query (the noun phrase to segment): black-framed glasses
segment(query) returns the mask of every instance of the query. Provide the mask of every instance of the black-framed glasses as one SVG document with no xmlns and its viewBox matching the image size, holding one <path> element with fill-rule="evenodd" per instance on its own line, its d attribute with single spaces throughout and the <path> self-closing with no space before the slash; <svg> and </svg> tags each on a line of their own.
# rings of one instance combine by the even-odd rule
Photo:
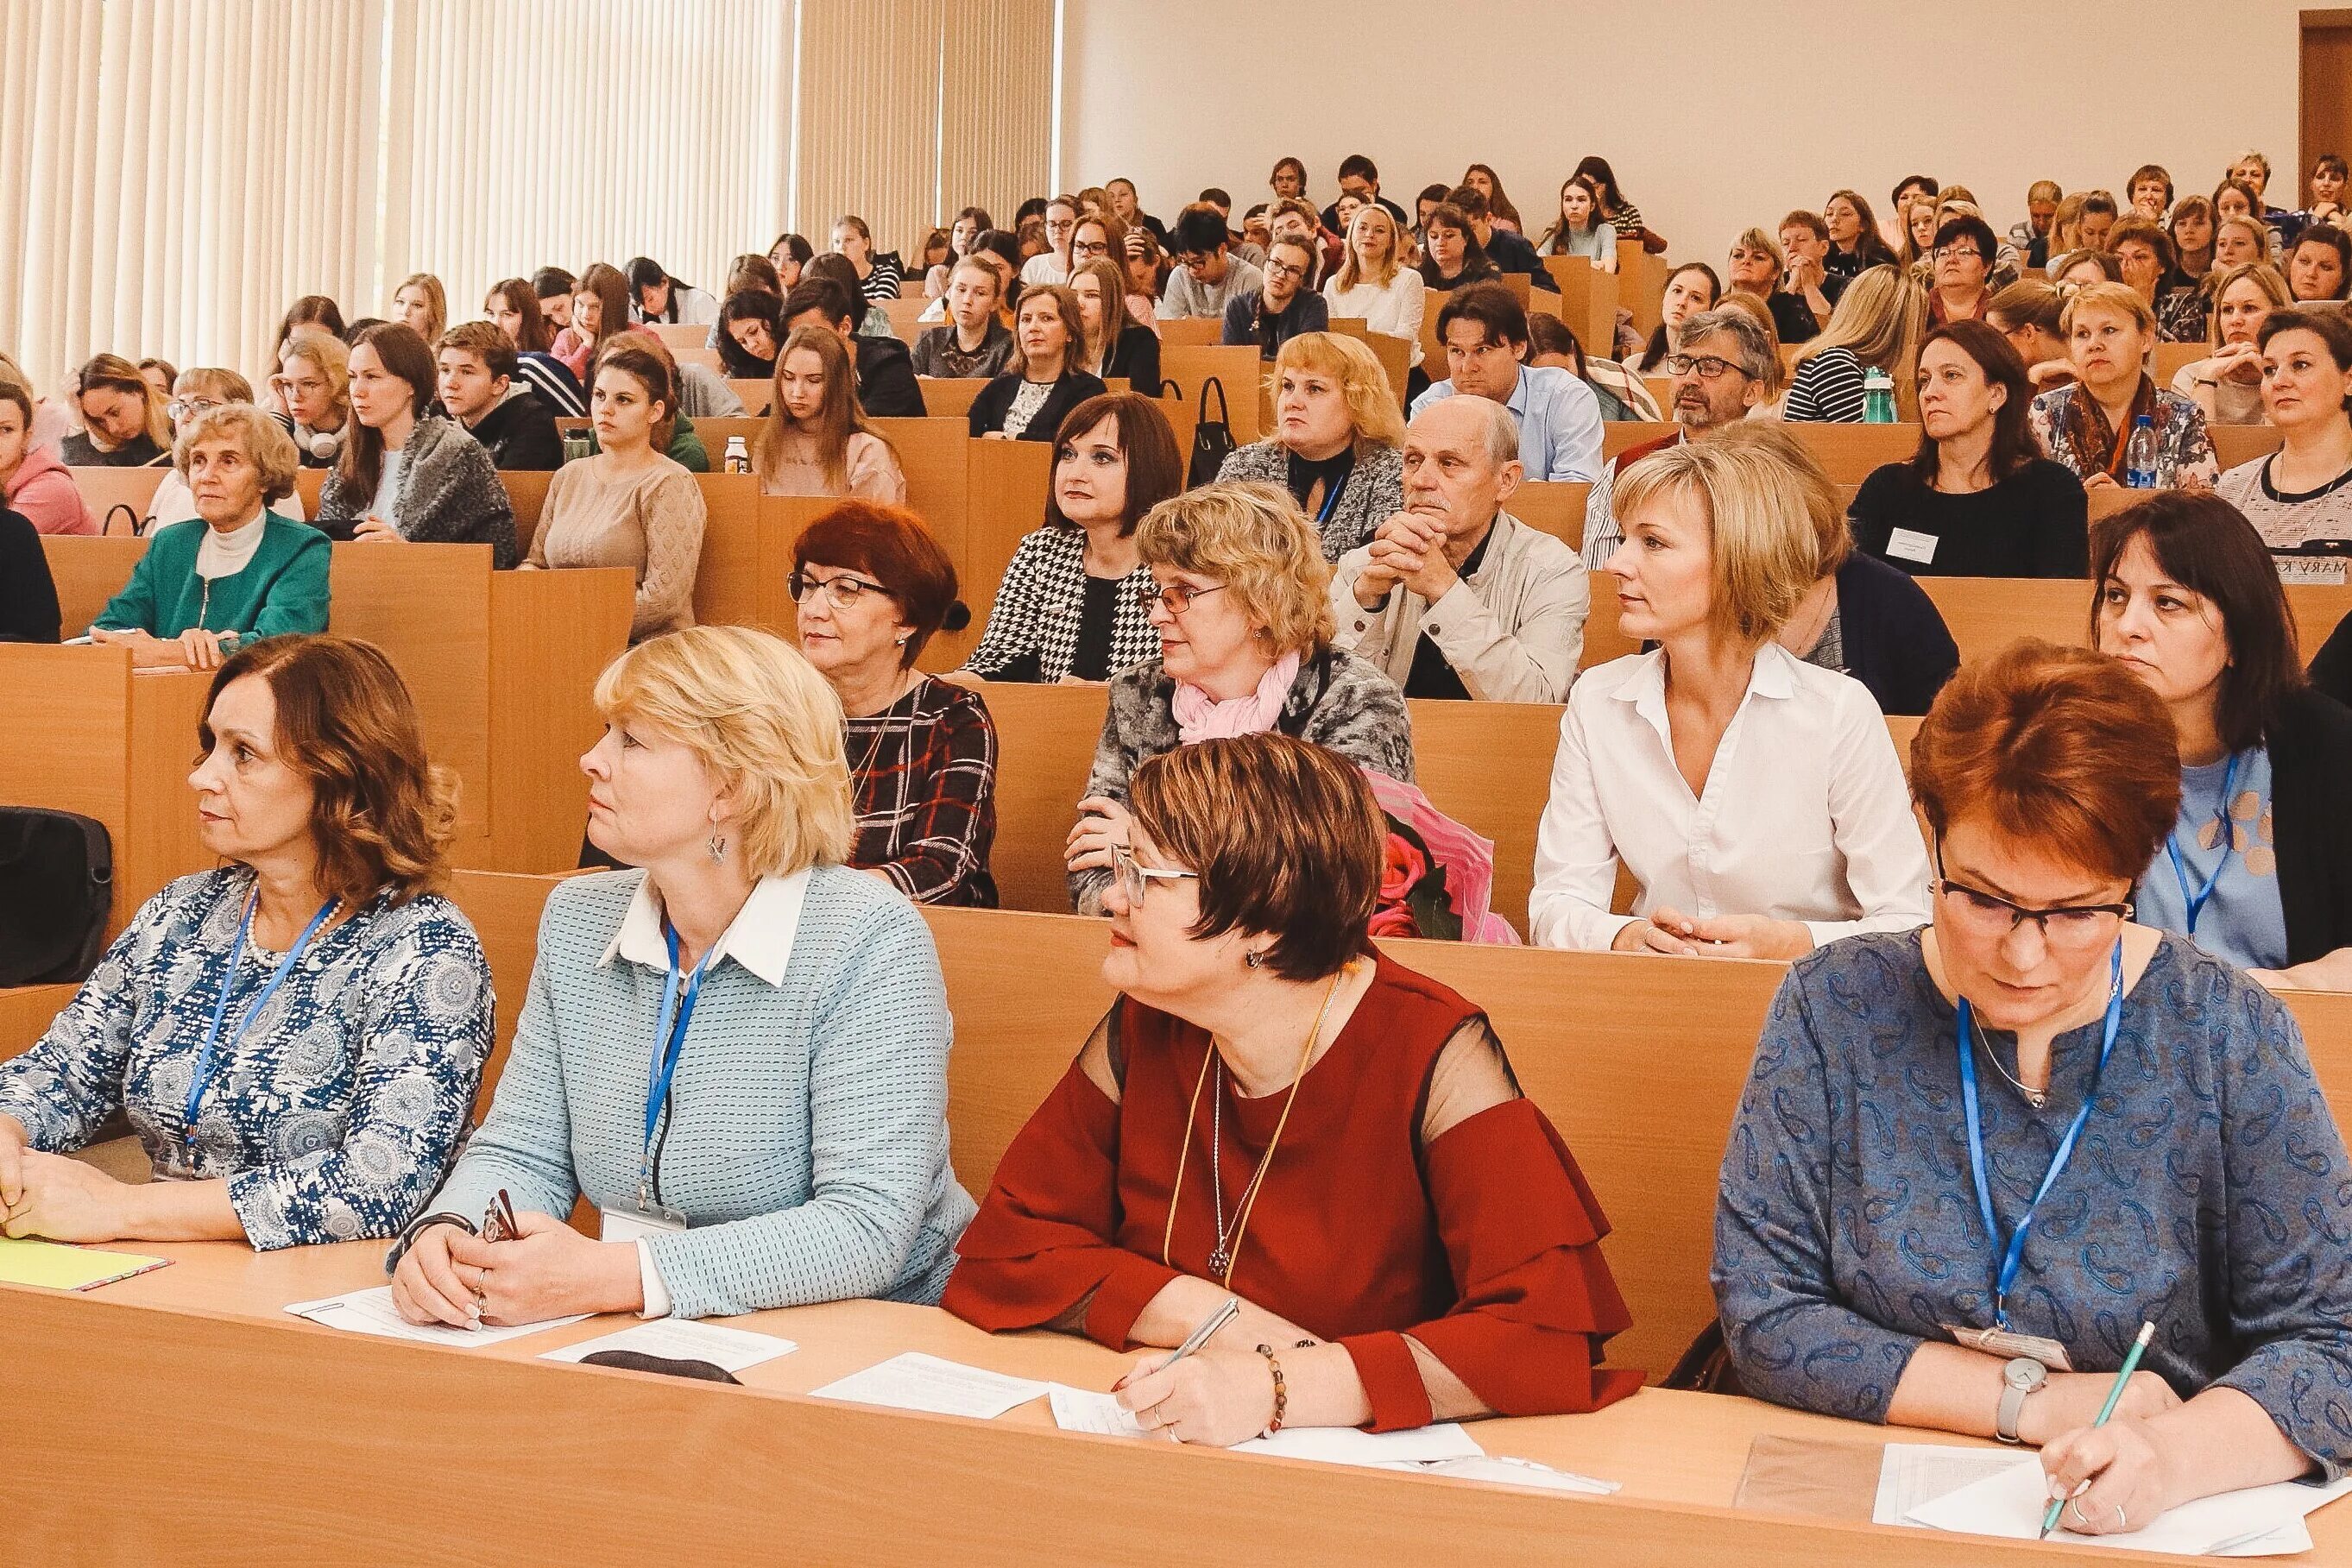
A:
<svg viewBox="0 0 2352 1568">
<path fill-rule="evenodd" d="M 1111 848 L 1117 876 L 1131 904 L 1140 904 L 1153 881 L 1174 882 L 1187 880 L 1199 880 L 1197 873 L 1144 866 L 1127 845 L 1113 842 Z"/>
<path fill-rule="evenodd" d="M 1074 256 L 1084 257 L 1108 256 L 1110 248 L 1108 241 L 1075 241 L 1072 246 Z"/>
<path fill-rule="evenodd" d="M 1934 845 L 1937 891 L 1948 899 L 1956 920 L 1973 935 L 1994 939 L 2006 936 L 2030 920 L 2036 925 L 2044 942 L 2054 947 L 2084 948 L 2101 944 L 2111 936 L 2111 922 L 2128 921 L 2136 911 L 2128 902 L 2032 908 L 1987 891 L 1952 881 L 1944 872 L 1940 840 Z"/>
<path fill-rule="evenodd" d="M 1935 260 L 1983 259 L 1981 252 L 1973 246 L 1948 246 L 1937 248 L 1933 253 Z"/>
<path fill-rule="evenodd" d="M 835 609 L 845 611 L 855 606 L 867 594 L 891 595 L 893 591 L 880 583 L 843 573 L 828 579 L 819 579 L 797 569 L 788 579 L 788 588 L 796 605 L 805 604 L 814 594 L 822 589 Z"/>
<path fill-rule="evenodd" d="M 1280 276 L 1296 280 L 1304 279 L 1307 275 L 1307 268 L 1275 259 L 1269 258 L 1261 270 L 1269 277 Z"/>
<path fill-rule="evenodd" d="M 1713 382 L 1727 371 L 1735 371 L 1746 378 L 1748 374 L 1741 366 L 1717 356 L 1676 354 L 1667 357 L 1662 363 L 1670 375 L 1678 376 L 1695 371 L 1700 380 Z"/>
<path fill-rule="evenodd" d="M 1136 593 L 1137 607 L 1148 615 L 1155 603 L 1164 609 L 1172 617 L 1181 617 L 1196 599 L 1223 590 L 1227 585 L 1220 584 L 1196 588 L 1181 582 L 1165 586 L 1139 589 Z"/>
</svg>

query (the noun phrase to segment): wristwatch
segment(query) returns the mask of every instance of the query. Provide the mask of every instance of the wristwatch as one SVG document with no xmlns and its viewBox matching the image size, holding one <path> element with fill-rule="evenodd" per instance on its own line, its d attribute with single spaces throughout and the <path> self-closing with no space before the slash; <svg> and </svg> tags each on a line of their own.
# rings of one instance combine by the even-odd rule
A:
<svg viewBox="0 0 2352 1568">
<path fill-rule="evenodd" d="M 1997 1408 L 1995 1435 L 2001 1442 L 2013 1445 L 2020 1442 L 2018 1425 L 2026 1398 L 2047 1385 L 2048 1374 L 2043 1364 L 2032 1358 L 2021 1356 L 2006 1362 L 2003 1370 L 2004 1387 Z"/>
</svg>

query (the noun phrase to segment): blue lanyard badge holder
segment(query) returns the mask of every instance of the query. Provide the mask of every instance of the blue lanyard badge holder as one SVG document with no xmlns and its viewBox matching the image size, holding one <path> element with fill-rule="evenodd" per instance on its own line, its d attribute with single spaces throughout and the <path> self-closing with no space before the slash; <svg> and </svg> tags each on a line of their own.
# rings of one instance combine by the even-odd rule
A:
<svg viewBox="0 0 2352 1568">
<path fill-rule="evenodd" d="M 2073 1371 L 2065 1348 L 2054 1340 L 2012 1331 L 2007 1308 L 2022 1263 L 2026 1240 L 2041 1203 L 2053 1188 L 2069 1162 L 2093 1109 L 2100 1083 L 2119 1031 L 2122 1003 L 2122 945 L 2119 939 L 2111 953 L 2111 983 L 2097 1062 L 2090 1086 L 2016 1229 L 2004 1240 L 1990 1193 L 1973 1045 L 1972 1013 L 1965 997 L 1958 1002 L 1957 1040 L 1970 1170 L 1983 1223 L 1996 1259 L 1993 1301 L 1995 1323 L 1990 1328 L 1942 1324 L 1959 1344 L 2007 1359 L 2027 1355 L 2054 1371 Z"/>
<path fill-rule="evenodd" d="M 2225 769 L 2216 822 L 2221 854 L 2200 887 L 2192 888 L 2185 860 L 2177 842 L 2177 833 L 2168 833 L 2165 849 L 2181 892 L 2184 905 L 2185 935 L 2194 937 L 2200 915 L 2210 901 L 2231 857 L 2233 840 L 2230 806 L 2234 789 L 2234 781 L 2244 754 L 2232 752 Z"/>
<path fill-rule="evenodd" d="M 644 1116 L 640 1163 L 635 1204 L 630 1209 L 601 1208 L 601 1239 L 610 1242 L 631 1241 L 646 1236 L 681 1232 L 689 1228 L 687 1214 L 662 1202 L 659 1187 L 659 1156 L 667 1131 L 665 1116 L 688 1029 L 713 953 L 706 953 L 688 977 L 681 973 L 679 945 L 675 928 L 666 928 L 668 964 L 659 1017 L 667 1021 L 650 1065 Z"/>
<path fill-rule="evenodd" d="M 198 1117 L 203 1098 L 215 1081 L 224 1060 L 234 1056 L 247 1033 L 297 965 L 310 943 L 338 905 L 339 900 L 331 897 L 324 903 L 278 963 L 255 1000 L 244 1010 L 225 1048 L 221 1044 L 221 1035 L 247 943 L 258 894 L 248 896 L 209 1020 L 194 1062 L 184 1101 L 180 1142 L 156 1174 L 163 1179 L 199 1179 L 196 1152 Z"/>
</svg>

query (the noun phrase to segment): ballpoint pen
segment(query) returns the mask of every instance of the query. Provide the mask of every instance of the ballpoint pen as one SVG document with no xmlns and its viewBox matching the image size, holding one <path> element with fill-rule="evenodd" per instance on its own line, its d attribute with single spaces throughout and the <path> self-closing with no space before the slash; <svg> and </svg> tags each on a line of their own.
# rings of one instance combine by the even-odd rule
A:
<svg viewBox="0 0 2352 1568">
<path fill-rule="evenodd" d="M 2107 1424 L 2155 1332 L 2153 1322 L 2145 1322 L 2125 1357 L 2104 1405 L 2093 1425 L 2095 1429 Z M 2045 1539 L 2056 1526 L 2070 1498 L 2053 1499 L 2047 1507 L 2038 1539 Z"/>
</svg>

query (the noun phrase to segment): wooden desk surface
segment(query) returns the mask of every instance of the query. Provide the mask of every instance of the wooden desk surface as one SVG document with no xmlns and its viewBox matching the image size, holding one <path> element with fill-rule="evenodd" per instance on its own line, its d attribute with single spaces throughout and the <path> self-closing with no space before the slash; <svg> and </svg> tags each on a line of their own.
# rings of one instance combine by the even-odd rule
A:
<svg viewBox="0 0 2352 1568">
<path fill-rule="evenodd" d="M 1471 1427 L 1484 1448 L 1621 1482 L 1619 1497 L 1598 1499 L 1053 1432 L 1042 1400 L 987 1423 L 801 1399 L 805 1391 L 908 1349 L 1020 1375 L 1106 1388 L 1129 1360 L 1080 1339 L 1047 1334 L 990 1336 L 934 1309 L 854 1301 L 751 1315 L 737 1323 L 794 1340 L 799 1351 L 743 1373 L 744 1390 L 537 1360 L 539 1353 L 625 1325 L 601 1319 L 469 1352 L 319 1329 L 282 1312 L 285 1304 L 379 1283 L 381 1243 L 258 1254 L 228 1243 L 154 1246 L 173 1266 L 81 1296 L 0 1287 L 0 1333 L 55 1353 L 0 1358 L 14 1470 L 54 1477 L 108 1473 L 124 1483 L 22 1488 L 0 1517 L 0 1536 L 19 1562 L 294 1563 L 431 1561 L 438 1564 L 673 1562 L 686 1541 L 697 1563 L 1128 1561 L 1229 1564 L 1241 1546 L 1269 1562 L 1357 1563 L 1424 1557 L 1441 1543 L 1450 1561 L 1556 1563 L 1570 1538 L 1610 1564 L 2003 1564 L 2051 1560 L 2042 1547 L 1731 1509 L 1752 1440 L 1767 1433 L 1874 1448 L 1885 1440 L 1969 1440 L 1856 1426 L 1742 1400 L 1649 1390 L 1596 1415 L 1489 1421 Z M 2317 1561 L 2352 1549 L 2352 1511 L 2313 1516 Z"/>
</svg>

